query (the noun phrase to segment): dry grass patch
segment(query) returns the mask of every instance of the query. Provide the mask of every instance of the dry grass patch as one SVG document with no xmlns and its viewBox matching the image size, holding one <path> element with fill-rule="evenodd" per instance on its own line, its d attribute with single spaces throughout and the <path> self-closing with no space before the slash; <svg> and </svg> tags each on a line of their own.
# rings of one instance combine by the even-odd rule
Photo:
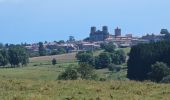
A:
<svg viewBox="0 0 170 100">
<path fill-rule="evenodd" d="M 36 62 L 47 61 L 51 61 L 54 57 L 57 61 L 64 62 L 69 62 L 77 60 L 76 59 L 75 55 L 76 57 L 76 53 L 67 53 L 69 54 L 64 54 L 51 56 L 47 56 L 37 57 L 30 58 L 30 62 Z"/>
</svg>

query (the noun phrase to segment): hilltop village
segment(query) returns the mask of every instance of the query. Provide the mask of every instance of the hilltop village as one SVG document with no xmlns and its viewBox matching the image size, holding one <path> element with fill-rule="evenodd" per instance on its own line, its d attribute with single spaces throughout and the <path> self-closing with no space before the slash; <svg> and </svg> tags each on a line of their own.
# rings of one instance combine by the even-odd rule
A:
<svg viewBox="0 0 170 100">
<path fill-rule="evenodd" d="M 103 26 L 102 29 L 103 30 L 97 30 L 97 28 L 95 27 L 91 27 L 89 34 L 89 37 L 88 37 L 83 40 L 77 40 L 73 37 L 75 36 L 70 36 L 68 40 L 66 41 L 60 40 L 62 41 L 47 42 L 47 41 L 43 43 L 43 45 L 45 49 L 48 54 L 56 54 L 58 53 L 53 51 L 62 51 L 63 53 L 67 53 L 80 51 L 85 50 L 93 50 L 100 49 L 100 45 L 103 43 L 108 43 L 112 42 L 114 43 L 116 47 L 123 48 L 130 47 L 134 45 L 136 45 L 140 43 L 147 43 L 152 42 L 161 41 L 163 38 L 161 34 L 160 35 L 156 35 L 152 34 L 151 35 L 147 34 L 146 36 L 138 37 L 134 37 L 133 34 L 127 34 L 123 36 L 122 34 L 122 30 L 118 27 L 115 29 L 114 30 L 114 34 L 110 33 L 107 26 Z M 39 43 L 35 43 L 31 44 L 23 44 L 27 49 L 28 51 L 33 52 L 38 52 L 39 47 Z"/>
</svg>

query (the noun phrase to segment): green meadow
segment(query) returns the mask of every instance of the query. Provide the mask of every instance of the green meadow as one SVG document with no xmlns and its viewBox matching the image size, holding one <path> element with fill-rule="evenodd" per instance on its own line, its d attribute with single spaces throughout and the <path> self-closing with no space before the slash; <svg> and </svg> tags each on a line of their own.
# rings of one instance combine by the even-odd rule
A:
<svg viewBox="0 0 170 100">
<path fill-rule="evenodd" d="M 79 80 L 73 81 L 63 81 L 57 80 L 58 75 L 66 69 L 70 65 L 79 65 L 75 58 L 75 53 L 71 54 L 68 54 L 56 56 L 52 56 L 36 58 L 31 58 L 29 65 L 25 67 L 13 68 L 0 68 L 0 100 L 169 100 L 170 96 L 170 84 L 161 84 L 145 81 L 147 82 L 141 82 L 131 81 L 126 78 L 127 67 L 126 64 L 122 65 L 123 69 L 119 72 L 112 72 L 106 69 L 95 70 L 100 78 L 106 79 L 106 81 Z M 51 63 L 51 58 L 56 58 L 58 62 L 54 67 Z M 103 51 L 99 51 L 94 54 L 97 55 Z M 127 52 L 131 49 L 125 49 Z"/>
</svg>

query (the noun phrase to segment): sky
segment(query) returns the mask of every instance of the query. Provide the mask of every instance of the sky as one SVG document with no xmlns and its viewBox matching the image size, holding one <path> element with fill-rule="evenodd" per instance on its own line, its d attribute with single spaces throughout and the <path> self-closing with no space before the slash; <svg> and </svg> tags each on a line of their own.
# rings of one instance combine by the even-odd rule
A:
<svg viewBox="0 0 170 100">
<path fill-rule="evenodd" d="M 0 42 L 3 43 L 14 43 L 14 44 L 23 42 L 32 43 L 42 41 L 67 40 L 70 35 L 75 36 L 76 39 L 79 40 L 89 36 L 91 26 L 95 26 L 101 30 L 104 25 L 108 26 L 110 33 L 114 34 L 114 29 L 119 26 L 122 30 L 122 33 L 125 34 L 131 33 L 136 36 L 141 36 L 147 33 L 154 33 L 159 34 L 161 29 L 164 28 L 170 29 L 170 24 L 169 20 L 170 16 L 170 0 L 0 0 Z"/>
</svg>

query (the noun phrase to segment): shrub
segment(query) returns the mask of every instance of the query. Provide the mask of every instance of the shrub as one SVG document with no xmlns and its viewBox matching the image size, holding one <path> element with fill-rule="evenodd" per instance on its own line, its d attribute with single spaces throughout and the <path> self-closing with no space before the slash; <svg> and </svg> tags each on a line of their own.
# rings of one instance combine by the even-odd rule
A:
<svg viewBox="0 0 170 100">
<path fill-rule="evenodd" d="M 78 68 L 77 65 L 75 68 L 75 65 L 69 65 L 69 66 L 65 71 L 61 73 L 58 77 L 59 80 L 75 80 L 79 78 L 89 80 L 98 80 L 98 76 L 94 71 L 93 67 L 87 63 L 80 63 Z"/>
<path fill-rule="evenodd" d="M 170 75 L 169 75 L 165 77 L 161 80 L 161 83 L 170 83 Z"/>
<path fill-rule="evenodd" d="M 152 70 L 149 74 L 149 80 L 150 78 L 153 82 L 154 81 L 158 82 L 162 80 L 163 78 L 164 77 L 170 74 L 170 70 L 166 64 L 162 62 L 157 62 L 151 66 L 151 70 Z"/>
<path fill-rule="evenodd" d="M 121 70 L 121 67 L 117 65 L 113 64 L 111 64 L 108 66 L 109 70 L 109 71 L 113 71 L 118 72 Z"/>
<path fill-rule="evenodd" d="M 69 67 L 65 70 L 65 71 L 61 73 L 58 77 L 59 80 L 74 80 L 78 79 L 78 73 L 76 69 Z"/>
<path fill-rule="evenodd" d="M 104 78 L 100 78 L 99 81 L 106 81 L 108 79 Z"/>
<path fill-rule="evenodd" d="M 79 68 L 78 66 L 77 70 L 79 73 L 82 79 L 92 79 L 96 80 L 98 78 L 97 74 L 94 73 L 94 71 L 93 66 L 90 65 L 86 63 L 80 63 Z"/>
<path fill-rule="evenodd" d="M 55 58 L 52 59 L 52 64 L 55 65 L 57 64 L 57 62 Z"/>
<path fill-rule="evenodd" d="M 34 64 L 33 66 L 38 66 L 38 64 Z"/>
</svg>

